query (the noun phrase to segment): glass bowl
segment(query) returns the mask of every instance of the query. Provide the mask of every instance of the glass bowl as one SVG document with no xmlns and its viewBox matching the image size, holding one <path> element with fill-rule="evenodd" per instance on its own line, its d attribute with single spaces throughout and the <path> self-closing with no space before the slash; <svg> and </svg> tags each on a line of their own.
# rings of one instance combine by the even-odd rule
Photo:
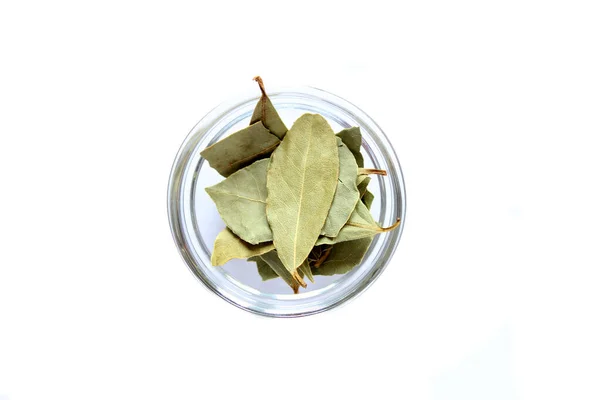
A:
<svg viewBox="0 0 600 400">
<path fill-rule="evenodd" d="M 255 94 L 242 95 L 220 105 L 208 113 L 192 130 L 183 143 L 174 161 L 168 185 L 168 216 L 173 237 L 183 258 L 190 269 L 203 284 L 226 301 L 249 312 L 272 317 L 293 317 L 313 314 L 331 309 L 355 297 L 369 287 L 383 271 L 396 250 L 403 229 L 406 203 L 404 184 L 400 164 L 389 141 L 379 126 L 364 112 L 346 100 L 325 91 L 310 87 L 300 87 L 269 91 L 269 97 L 288 128 L 304 113 L 318 113 L 327 119 L 335 132 L 351 126 L 359 126 L 363 136 L 363 152 L 366 168 L 385 169 L 388 176 L 371 175 L 369 190 L 376 196 L 371 209 L 373 217 L 381 226 L 390 226 L 401 217 L 401 225 L 393 231 L 377 235 L 360 265 L 344 275 L 315 276 L 315 284 L 308 282 L 308 287 L 295 294 L 280 278 L 262 282 L 255 265 L 244 260 L 233 260 L 221 267 L 212 267 L 210 260 L 214 239 L 225 226 L 213 202 L 204 189 L 224 179 L 199 155 L 202 150 L 232 133 L 247 126 L 259 96 Z"/>
</svg>

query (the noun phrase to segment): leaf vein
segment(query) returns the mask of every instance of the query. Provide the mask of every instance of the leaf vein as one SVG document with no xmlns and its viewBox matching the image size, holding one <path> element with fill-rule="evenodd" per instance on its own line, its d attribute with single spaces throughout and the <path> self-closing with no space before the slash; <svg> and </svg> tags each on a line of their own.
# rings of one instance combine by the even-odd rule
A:
<svg viewBox="0 0 600 400">
<path fill-rule="evenodd" d="M 258 202 L 266 204 L 266 201 L 260 199 L 256 199 L 229 192 L 214 190 L 211 192 L 230 196 L 237 197 L 247 200 L 251 201 Z"/>
</svg>

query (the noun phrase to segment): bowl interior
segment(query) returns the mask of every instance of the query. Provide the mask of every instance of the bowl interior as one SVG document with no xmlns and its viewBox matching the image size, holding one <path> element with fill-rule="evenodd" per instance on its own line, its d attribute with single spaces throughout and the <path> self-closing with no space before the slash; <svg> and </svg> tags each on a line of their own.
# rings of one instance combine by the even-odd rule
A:
<svg viewBox="0 0 600 400">
<path fill-rule="evenodd" d="M 315 276 L 315 283 L 308 282 L 308 287 L 296 295 L 280 278 L 262 282 L 255 264 L 242 260 L 233 260 L 221 267 L 213 267 L 210 263 L 213 243 L 217 235 L 225 226 L 213 202 L 204 189 L 224 180 L 200 155 L 200 150 L 247 126 L 258 98 L 254 97 L 225 104 L 210 112 L 193 130 L 182 147 L 174 165 L 170 183 L 169 202 L 171 224 L 174 236 L 189 267 L 207 286 L 227 300 L 245 309 L 267 315 L 287 316 L 316 312 L 362 289 L 380 273 L 396 246 L 401 228 L 395 231 L 377 236 L 362 263 L 347 274 L 330 276 Z M 325 117 L 335 132 L 351 126 L 359 126 L 363 135 L 363 153 L 366 168 L 388 169 L 388 176 L 384 177 L 373 175 L 368 189 L 376 196 L 371 209 L 374 219 L 382 225 L 391 225 L 404 211 L 402 177 L 394 154 L 380 129 L 368 118 L 349 108 L 355 106 L 336 103 L 336 97 L 314 89 L 300 91 L 280 91 L 269 95 L 283 120 L 289 128 L 298 117 L 305 113 L 317 113 Z"/>
</svg>

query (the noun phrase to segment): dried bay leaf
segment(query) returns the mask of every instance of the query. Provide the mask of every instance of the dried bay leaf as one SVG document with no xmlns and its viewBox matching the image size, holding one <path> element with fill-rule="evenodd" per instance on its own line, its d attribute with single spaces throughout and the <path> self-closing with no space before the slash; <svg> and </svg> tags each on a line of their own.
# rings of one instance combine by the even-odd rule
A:
<svg viewBox="0 0 600 400">
<path fill-rule="evenodd" d="M 279 146 L 272 154 L 267 176 L 267 200 L 266 215 L 273 234 L 273 240 L 280 259 L 287 270 L 293 273 L 308 256 L 321 232 L 330 209 L 337 186 L 339 170 L 339 163 L 337 141 L 330 126 L 322 116 L 315 114 L 304 114 L 296 121 Z"/>
<path fill-rule="evenodd" d="M 223 176 L 227 177 L 238 170 L 251 164 L 256 160 L 263 158 L 268 157 L 281 141 L 265 127 L 262 122 L 258 121 L 250 126 L 232 134 L 220 141 L 208 147 L 201 152 L 202 157 L 206 159 L 212 167 Z"/>
<path fill-rule="evenodd" d="M 322 236 L 317 240 L 316 245 L 328 244 L 333 244 L 361 239 L 367 237 L 371 237 L 377 234 L 390 231 L 397 228 L 400 224 L 399 218 L 391 227 L 382 227 L 377 224 L 371 215 L 365 204 L 362 202 L 358 202 L 354 211 L 346 224 L 335 238 L 331 238 L 324 236 Z"/>
<path fill-rule="evenodd" d="M 358 168 L 354 156 L 347 146 L 338 139 L 339 170 L 339 174 L 336 191 L 326 220 L 321 232 L 321 235 L 332 237 L 337 236 L 340 230 L 348 220 L 361 196 L 357 187 L 357 174 Z"/>
<path fill-rule="evenodd" d="M 288 129 L 287 128 L 281 119 L 271 101 L 266 93 L 262 79 L 258 76 L 253 79 L 259 84 L 262 94 L 254 110 L 250 124 L 253 124 L 259 121 L 262 121 L 263 125 L 274 135 L 281 139 L 284 137 Z"/>
<path fill-rule="evenodd" d="M 359 191 L 360 199 L 364 196 L 367 191 L 367 187 L 371 180 L 370 176 L 364 175 L 359 175 L 356 181 L 357 183 L 357 187 Z"/>
<path fill-rule="evenodd" d="M 370 183 L 371 179 L 368 175 L 359 175 L 357 179 L 357 184 L 362 202 L 363 202 L 369 211 L 375 196 L 367 189 L 368 184 Z"/>
<path fill-rule="evenodd" d="M 359 127 L 351 127 L 343 130 L 335 135 L 339 137 L 352 153 L 354 156 L 358 167 L 364 167 L 364 160 L 362 155 L 360 151 L 362 140 L 362 136 Z"/>
<path fill-rule="evenodd" d="M 300 265 L 299 270 L 303 272 L 306 277 L 313 283 L 314 283 L 314 280 L 311 268 L 310 267 L 308 260 L 306 260 Z"/>
<path fill-rule="evenodd" d="M 333 246 L 326 260 L 318 267 L 313 267 L 312 271 L 314 275 L 324 275 L 329 276 L 339 274 L 343 274 L 348 272 L 361 263 L 372 242 L 373 237 L 367 237 L 361 239 L 339 243 Z"/>
<path fill-rule="evenodd" d="M 269 159 L 264 159 L 236 172 L 223 181 L 205 189 L 215 203 L 222 218 L 229 229 L 244 241 L 253 244 L 272 241 L 273 235 L 266 217 L 266 208 L 267 192 L 266 184 Z"/>
<path fill-rule="evenodd" d="M 270 265 L 259 256 L 255 256 L 248 258 L 248 262 L 255 262 L 257 266 L 257 270 L 262 280 L 265 281 L 281 277 L 269 266 Z M 303 278 L 304 276 L 304 272 L 299 270 L 299 275 Z"/>
<path fill-rule="evenodd" d="M 305 287 L 307 286 L 305 282 L 302 277 L 297 270 L 290 272 L 284 265 L 278 256 L 278 252 L 274 250 L 264 254 L 259 257 L 269 265 L 273 271 L 285 281 L 294 291 L 294 293 L 297 293 L 299 289 L 299 286 Z"/>
<path fill-rule="evenodd" d="M 250 244 L 242 240 L 226 228 L 218 234 L 214 244 L 213 252 L 211 258 L 211 262 L 213 266 L 219 266 L 224 264 L 234 258 L 242 259 L 263 254 L 274 249 L 274 246 L 272 242 L 268 242 L 255 245 Z"/>
<path fill-rule="evenodd" d="M 257 266 L 257 270 L 262 280 L 265 281 L 277 278 L 280 276 L 259 256 L 249 257 L 247 261 L 255 262 Z"/>
<path fill-rule="evenodd" d="M 366 191 L 362 197 L 362 202 L 364 203 L 368 210 L 370 210 L 371 207 L 374 200 L 374 196 L 370 191 L 366 190 Z"/>
</svg>

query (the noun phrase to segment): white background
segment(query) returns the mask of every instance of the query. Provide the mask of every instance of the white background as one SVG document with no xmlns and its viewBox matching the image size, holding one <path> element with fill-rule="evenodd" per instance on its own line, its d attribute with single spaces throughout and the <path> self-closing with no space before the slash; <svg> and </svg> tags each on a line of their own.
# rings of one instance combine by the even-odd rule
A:
<svg viewBox="0 0 600 400">
<path fill-rule="evenodd" d="M 600 30 L 598 4 L 593 1 L 475 1 L 352 2 L 174 1 L 9 1 L 0 2 L 0 399 L 119 399 L 305 398 L 499 399 L 600 399 L 599 238 Z M 217 103 L 251 84 L 256 73 L 273 85 L 312 85 L 336 93 L 361 107 L 380 124 L 395 146 L 405 174 L 408 198 L 406 226 L 398 251 L 381 280 L 348 306 L 313 317 L 291 320 L 267 320 L 236 309 L 203 288 L 189 272 L 173 245 L 166 215 L 166 182 L 176 151 L 191 127 Z"/>
</svg>

